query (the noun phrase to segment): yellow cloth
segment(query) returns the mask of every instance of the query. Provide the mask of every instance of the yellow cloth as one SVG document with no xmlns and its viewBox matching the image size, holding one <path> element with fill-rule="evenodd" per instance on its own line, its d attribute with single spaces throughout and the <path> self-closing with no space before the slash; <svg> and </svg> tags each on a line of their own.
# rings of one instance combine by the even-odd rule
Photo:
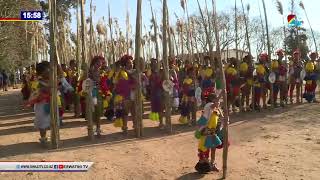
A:
<svg viewBox="0 0 320 180">
<path fill-rule="evenodd" d="M 114 101 L 116 104 L 122 102 L 123 101 L 123 97 L 119 95 L 116 95 Z"/>
<path fill-rule="evenodd" d="M 206 136 L 201 136 L 199 140 L 198 149 L 202 151 L 207 151 L 207 147 L 206 149 L 205 144 Z"/>
<path fill-rule="evenodd" d="M 213 69 L 212 68 L 208 68 L 204 70 L 206 71 L 204 73 L 206 77 L 211 77 L 213 73 Z"/>
<path fill-rule="evenodd" d="M 257 74 L 264 75 L 266 72 L 266 70 L 264 66 L 260 64 L 261 65 L 258 65 L 256 69 L 257 73 Z"/>
<path fill-rule="evenodd" d="M 31 84 L 31 88 L 32 90 L 36 90 L 38 88 L 39 84 L 39 82 L 37 81 L 31 81 L 30 84 Z"/>
<path fill-rule="evenodd" d="M 119 78 L 119 72 L 115 72 L 115 74 L 113 80 L 113 84 L 116 84 Z"/>
<path fill-rule="evenodd" d="M 314 71 L 315 67 L 314 63 L 312 62 L 308 62 L 305 67 L 305 70 L 310 73 Z"/>
<path fill-rule="evenodd" d="M 232 67 L 228 67 L 227 70 L 227 74 L 230 75 L 235 76 L 237 74 L 237 70 L 236 69 Z"/>
<path fill-rule="evenodd" d="M 61 95 L 57 96 L 57 105 L 60 107 L 62 107 L 61 96 L 59 96 Z"/>
<path fill-rule="evenodd" d="M 240 67 L 239 67 L 241 72 L 247 72 L 248 70 L 248 64 L 246 62 L 242 62 L 240 65 Z"/>
<path fill-rule="evenodd" d="M 103 103 L 103 108 L 108 108 L 109 107 L 109 103 L 108 100 L 104 100 Z"/>
<path fill-rule="evenodd" d="M 115 72 L 114 70 L 110 70 L 108 73 L 108 78 L 110 79 L 114 76 Z"/>
<path fill-rule="evenodd" d="M 191 85 L 192 83 L 192 79 L 190 78 L 186 78 L 185 80 L 184 78 L 183 84 Z"/>
<path fill-rule="evenodd" d="M 126 71 L 122 70 L 120 73 L 121 77 L 122 78 L 126 80 L 128 80 L 128 75 Z"/>
<path fill-rule="evenodd" d="M 179 121 L 181 124 L 187 124 L 188 122 L 187 117 L 185 116 L 180 116 Z"/>
<path fill-rule="evenodd" d="M 253 79 L 247 79 L 247 84 L 251 86 L 252 84 L 253 86 Z"/>
<path fill-rule="evenodd" d="M 160 120 L 160 116 L 159 113 L 153 112 L 152 111 L 149 115 L 149 119 L 153 121 L 159 121 Z"/>
<path fill-rule="evenodd" d="M 67 73 L 67 74 L 69 77 L 73 76 L 73 71 L 72 70 L 68 70 Z"/>
<path fill-rule="evenodd" d="M 209 129 L 215 129 L 217 126 L 219 118 L 218 113 L 215 111 L 213 111 L 208 122 L 208 125 L 207 125 Z"/>
<path fill-rule="evenodd" d="M 115 126 L 113 127 L 123 127 L 123 122 L 122 118 L 118 118 L 116 119 L 115 120 L 113 125 Z"/>
<path fill-rule="evenodd" d="M 279 66 L 279 64 L 277 60 L 273 60 L 271 63 L 271 68 L 273 69 L 277 69 Z"/>
</svg>

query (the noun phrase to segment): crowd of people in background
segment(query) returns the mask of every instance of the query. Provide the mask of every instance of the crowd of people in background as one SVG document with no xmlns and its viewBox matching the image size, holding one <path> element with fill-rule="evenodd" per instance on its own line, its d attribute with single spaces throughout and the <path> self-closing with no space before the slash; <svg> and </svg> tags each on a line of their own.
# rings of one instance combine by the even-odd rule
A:
<svg viewBox="0 0 320 180">
<path fill-rule="evenodd" d="M 14 74 L 14 73 L 9 72 L 5 70 L 1 70 L 0 68 L 0 90 L 3 91 L 8 91 L 9 89 L 9 87 L 14 89 L 18 89 L 17 84 L 21 82 L 20 81 L 19 73 Z"/>
<path fill-rule="evenodd" d="M 0 90 L 2 89 L 4 91 L 8 91 L 8 85 L 9 81 L 8 83 L 9 79 L 8 76 L 5 70 L 1 70 L 0 68 Z"/>
<path fill-rule="evenodd" d="M 199 141 L 199 162 L 205 162 L 197 165 L 198 171 L 203 171 L 210 166 L 212 170 L 214 161 L 208 166 L 208 149 L 215 151 L 216 146 L 221 146 L 223 137 L 219 136 L 212 140 L 208 139 L 215 135 L 222 126 L 219 119 L 223 114 L 218 105 L 223 92 L 227 93 L 228 113 L 235 113 L 249 111 L 260 111 L 269 107 L 284 107 L 289 104 L 301 103 L 302 97 L 308 102 L 317 102 L 315 96 L 319 72 L 318 56 L 316 52 L 309 53 L 310 59 L 301 59 L 301 54 L 298 50 L 294 52 L 289 61 L 285 60 L 284 51 L 280 49 L 275 52 L 277 59 L 270 61 L 267 53 L 261 53 L 255 62 L 251 55 L 247 55 L 240 61 L 234 58 L 229 59 L 223 63 L 223 69 L 219 69 L 216 59 L 212 60 L 208 55 L 197 61 L 183 60 L 175 58 L 169 58 L 169 80 L 165 80 L 166 75 L 162 63 L 156 59 L 145 61 L 140 58 L 142 101 L 151 101 L 151 111 L 149 115 L 149 119 L 158 123 L 161 130 L 167 126 L 164 121 L 165 107 L 164 99 L 167 92 L 170 96 L 170 101 L 172 112 L 180 112 L 179 122 L 191 126 L 197 125 L 196 137 Z M 125 55 L 112 65 L 108 65 L 104 57 L 100 56 L 93 57 L 89 66 L 87 74 L 79 70 L 78 62 L 72 60 L 67 64 L 58 65 L 58 75 L 59 83 L 58 88 L 59 124 L 63 127 L 63 115 L 65 111 L 73 111 L 76 117 L 87 118 L 86 106 L 92 106 L 92 117 L 95 127 L 95 133 L 99 138 L 101 134 L 101 117 L 113 122 L 114 126 L 120 128 L 126 135 L 128 130 L 128 121 L 133 121 L 133 129 L 136 128 L 135 111 L 135 101 L 137 96 L 138 78 L 136 62 L 130 55 Z M 50 99 L 49 76 L 49 63 L 45 61 L 35 65 L 28 67 L 22 78 L 23 86 L 21 91 L 26 104 L 33 107 L 36 115 L 35 126 L 40 132 L 40 143 L 46 143 L 46 132 L 50 127 Z M 224 71 L 226 82 L 226 91 L 222 90 L 222 71 Z M 200 110 L 204 110 L 201 118 L 197 120 L 196 113 Z M 90 92 L 93 101 L 86 101 L 86 96 Z M 91 89 L 87 90 L 88 77 L 92 83 Z"/>
</svg>

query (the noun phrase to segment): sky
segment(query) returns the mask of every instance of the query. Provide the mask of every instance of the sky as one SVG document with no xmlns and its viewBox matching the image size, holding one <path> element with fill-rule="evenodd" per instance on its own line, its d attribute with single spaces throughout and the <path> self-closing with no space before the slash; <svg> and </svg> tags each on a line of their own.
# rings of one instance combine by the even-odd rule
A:
<svg viewBox="0 0 320 180">
<path fill-rule="evenodd" d="M 125 26 L 126 16 L 126 5 L 128 2 L 128 7 L 130 14 L 130 22 L 134 32 L 135 26 L 136 10 L 136 6 L 137 0 L 93 0 L 93 5 L 96 6 L 96 11 L 93 17 L 94 24 L 95 23 L 104 16 L 107 22 L 108 16 L 108 3 L 110 3 L 111 12 L 111 16 L 117 18 L 121 29 L 123 30 L 127 27 Z M 320 32 L 320 23 L 318 15 L 320 4 L 320 0 L 303 0 L 303 2 L 313 29 Z M 267 12 L 269 26 L 274 27 L 282 26 L 282 18 L 278 11 L 276 7 L 276 0 L 265 0 Z M 183 10 L 180 5 L 180 0 L 167 0 L 168 4 L 170 22 L 171 24 L 175 23 L 176 19 L 173 13 L 176 13 L 179 17 L 183 17 Z M 149 4 L 149 0 L 142 0 L 142 21 L 148 30 L 151 23 L 150 21 L 151 17 L 151 13 Z M 262 1 L 260 0 L 243 0 L 244 5 L 250 4 L 250 15 L 251 17 L 260 15 L 259 10 L 259 6 L 263 14 Z M 231 8 L 234 8 L 234 0 L 216 0 L 218 12 L 225 11 L 230 11 Z M 154 10 L 156 14 L 158 23 L 161 22 L 162 10 L 161 0 L 151 0 Z M 199 14 L 197 3 L 197 0 L 187 0 L 189 14 Z M 309 28 L 305 15 L 301 8 L 297 6 L 297 10 L 299 10 L 298 18 L 304 21 L 304 27 Z M 290 13 L 289 9 L 290 5 L 290 0 L 279 0 L 282 2 L 284 9 L 284 13 L 286 16 Z M 205 2 L 207 1 L 209 10 L 212 10 L 212 5 L 211 4 L 212 0 L 199 0 L 200 4 L 204 9 Z M 86 0 L 85 9 L 86 7 L 86 16 L 89 16 L 90 12 L 90 0 Z M 72 20 L 72 30 L 75 31 L 76 29 L 76 21 L 75 14 L 76 13 L 72 12 L 73 17 Z M 239 8 L 241 8 L 241 0 L 236 0 Z"/>
</svg>

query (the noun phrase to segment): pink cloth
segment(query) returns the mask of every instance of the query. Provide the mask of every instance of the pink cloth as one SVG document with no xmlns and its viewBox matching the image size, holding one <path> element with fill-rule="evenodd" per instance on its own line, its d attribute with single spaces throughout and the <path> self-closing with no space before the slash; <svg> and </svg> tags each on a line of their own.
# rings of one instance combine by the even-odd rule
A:
<svg viewBox="0 0 320 180">
<path fill-rule="evenodd" d="M 130 94 L 131 91 L 134 90 L 135 84 L 136 84 L 134 79 L 132 78 L 127 79 L 129 80 L 121 79 L 117 82 L 115 89 L 115 92 L 119 95 L 123 96 L 125 98 L 129 98 Z"/>
</svg>

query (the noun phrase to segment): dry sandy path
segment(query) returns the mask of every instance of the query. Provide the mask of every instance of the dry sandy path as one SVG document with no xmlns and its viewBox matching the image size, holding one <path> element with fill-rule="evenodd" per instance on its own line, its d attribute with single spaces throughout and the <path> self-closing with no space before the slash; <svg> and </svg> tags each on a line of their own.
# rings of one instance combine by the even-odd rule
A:
<svg viewBox="0 0 320 180">
<path fill-rule="evenodd" d="M 157 124 L 148 120 L 143 121 L 146 127 L 144 138 L 136 140 L 131 130 L 128 137 L 124 137 L 112 124 L 103 119 L 103 137 L 90 143 L 86 138 L 86 122 L 82 119 L 70 119 L 71 114 L 66 114 L 65 126 L 60 131 L 62 143 L 59 150 L 46 150 L 38 146 L 38 133 L 33 128 L 33 113 L 28 110 L 22 110 L 20 97 L 18 91 L 11 91 L 0 96 L 0 161 L 56 160 L 85 161 L 91 161 L 95 163 L 87 173 L 0 173 L 0 180 L 13 179 L 21 180 L 26 179 L 66 179 L 70 180 L 89 179 L 116 179 L 158 180 L 165 179 L 193 180 L 198 179 L 217 179 L 221 177 L 221 173 L 215 173 L 204 175 L 195 174 L 194 166 L 197 161 L 197 145 L 196 140 L 193 136 L 193 128 L 177 124 L 177 116 L 174 117 L 174 128 L 175 132 L 171 135 L 156 128 Z M 231 118 L 230 133 L 231 142 L 228 165 L 228 179 L 240 180 L 245 179 L 296 180 L 320 180 L 320 104 L 303 104 L 302 105 L 276 109 L 272 112 L 268 110 L 258 113 L 233 114 Z M 221 152 L 218 152 L 217 162 L 221 168 Z"/>
</svg>

